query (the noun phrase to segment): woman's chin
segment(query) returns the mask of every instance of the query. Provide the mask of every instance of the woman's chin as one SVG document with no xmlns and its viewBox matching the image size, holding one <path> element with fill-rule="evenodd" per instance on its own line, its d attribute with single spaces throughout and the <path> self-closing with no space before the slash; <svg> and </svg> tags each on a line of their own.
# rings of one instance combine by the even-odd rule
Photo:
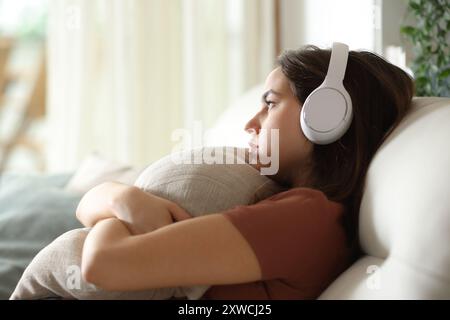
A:
<svg viewBox="0 0 450 320">
<path fill-rule="evenodd" d="M 257 148 L 246 148 L 245 151 L 245 158 L 246 163 L 250 165 L 257 170 L 261 172 L 262 167 L 263 168 L 269 168 L 271 167 L 271 163 L 265 164 L 261 163 Z M 276 181 L 276 178 L 277 174 L 273 175 L 267 175 L 267 177 L 271 179 Z"/>
</svg>

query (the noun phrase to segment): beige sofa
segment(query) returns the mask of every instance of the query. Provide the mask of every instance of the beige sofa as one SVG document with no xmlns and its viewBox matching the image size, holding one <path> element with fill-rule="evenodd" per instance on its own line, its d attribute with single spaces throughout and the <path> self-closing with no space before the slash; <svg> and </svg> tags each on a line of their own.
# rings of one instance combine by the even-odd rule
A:
<svg viewBox="0 0 450 320">
<path fill-rule="evenodd" d="M 414 98 L 413 109 L 378 151 L 370 165 L 360 211 L 360 241 L 365 255 L 345 272 L 321 295 L 319 299 L 450 299 L 450 98 Z"/>
</svg>

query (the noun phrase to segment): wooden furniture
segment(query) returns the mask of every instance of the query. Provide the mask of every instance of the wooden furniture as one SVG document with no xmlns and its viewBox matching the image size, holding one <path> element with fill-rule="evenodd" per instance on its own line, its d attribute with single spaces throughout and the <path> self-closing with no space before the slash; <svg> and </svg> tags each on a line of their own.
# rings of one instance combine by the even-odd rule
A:
<svg viewBox="0 0 450 320">
<path fill-rule="evenodd" d="M 13 43 L 12 39 L 8 38 L 0 38 L 0 105 L 2 104 L 4 96 L 2 95 L 4 94 L 8 76 L 7 67 L 12 47 L 12 43 Z"/>
<path fill-rule="evenodd" d="M 43 172 L 45 169 L 44 146 L 38 142 L 27 132 L 32 122 L 38 119 L 42 119 L 45 115 L 46 91 L 46 80 L 45 51 L 42 49 L 38 56 L 39 56 L 37 69 L 32 72 L 27 71 L 23 72 L 14 73 L 8 70 L 8 61 L 11 57 L 11 52 L 13 48 L 13 41 L 9 41 L 4 47 L 0 56 L 0 86 L 1 90 L 0 109 L 6 103 L 8 103 L 9 97 L 5 94 L 7 86 L 15 83 L 25 82 L 30 86 L 25 97 L 21 97 L 20 102 L 22 105 L 18 108 L 19 118 L 12 132 L 7 139 L 0 138 L 0 172 L 5 170 L 12 153 L 16 147 L 24 147 L 29 150 L 34 157 L 37 171 Z"/>
</svg>

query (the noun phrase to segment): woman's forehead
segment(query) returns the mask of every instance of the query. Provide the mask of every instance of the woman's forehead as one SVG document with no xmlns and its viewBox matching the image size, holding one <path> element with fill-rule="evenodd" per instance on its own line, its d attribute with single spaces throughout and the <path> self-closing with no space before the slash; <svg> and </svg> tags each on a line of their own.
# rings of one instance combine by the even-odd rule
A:
<svg viewBox="0 0 450 320">
<path fill-rule="evenodd" d="M 282 72 L 280 67 L 278 67 L 271 72 L 266 79 L 265 84 L 265 92 L 270 91 L 278 92 L 282 94 L 284 94 L 290 92 L 290 88 L 288 79 L 286 77 Z"/>
</svg>

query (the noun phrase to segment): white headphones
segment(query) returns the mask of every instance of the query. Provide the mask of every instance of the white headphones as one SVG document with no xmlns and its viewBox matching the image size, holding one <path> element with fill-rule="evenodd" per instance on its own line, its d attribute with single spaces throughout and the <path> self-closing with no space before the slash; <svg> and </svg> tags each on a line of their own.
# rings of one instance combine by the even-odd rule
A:
<svg viewBox="0 0 450 320">
<path fill-rule="evenodd" d="M 331 57 L 328 68 L 327 74 L 323 83 L 310 94 L 305 101 L 300 116 L 300 121 L 302 130 L 304 134 L 311 142 L 322 145 L 334 142 L 344 135 L 351 123 L 353 115 L 352 102 L 349 94 L 343 85 L 343 81 L 347 64 L 349 47 L 346 44 L 334 42 L 332 48 Z"/>
</svg>

